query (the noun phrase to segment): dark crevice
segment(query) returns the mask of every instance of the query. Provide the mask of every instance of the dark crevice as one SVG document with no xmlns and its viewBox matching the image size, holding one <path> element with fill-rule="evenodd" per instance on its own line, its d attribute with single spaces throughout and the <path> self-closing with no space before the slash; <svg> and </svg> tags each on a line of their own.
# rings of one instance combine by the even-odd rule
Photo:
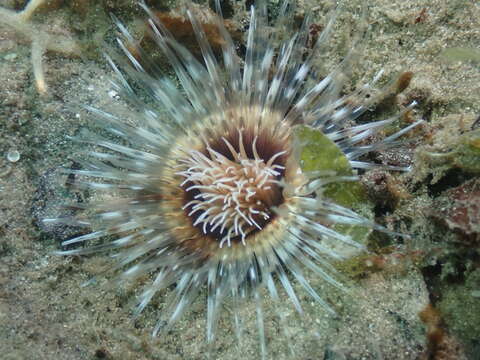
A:
<svg viewBox="0 0 480 360">
<path fill-rule="evenodd" d="M 465 182 L 475 177 L 474 175 L 465 172 L 457 168 L 448 170 L 445 175 L 438 181 L 434 184 L 431 184 L 427 186 L 429 196 L 433 197 L 437 197 L 443 192 L 449 189 L 457 187 L 461 185 Z M 432 176 L 431 177 L 427 180 L 431 180 Z"/>
</svg>

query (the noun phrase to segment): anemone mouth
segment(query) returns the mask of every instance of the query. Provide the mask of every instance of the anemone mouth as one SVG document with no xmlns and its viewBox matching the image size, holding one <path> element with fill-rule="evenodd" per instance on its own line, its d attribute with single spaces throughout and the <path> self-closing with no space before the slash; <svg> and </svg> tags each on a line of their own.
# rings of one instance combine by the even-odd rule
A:
<svg viewBox="0 0 480 360">
<path fill-rule="evenodd" d="M 279 115 L 260 113 L 256 107 L 247 108 L 235 108 L 228 112 L 226 121 L 224 116 L 210 117 L 207 122 L 210 126 L 192 130 L 184 140 L 181 149 L 183 156 L 177 158 L 177 170 L 175 174 L 181 190 L 183 215 L 199 235 L 208 237 L 222 247 L 241 243 L 246 246 L 249 238 L 261 231 L 276 218 L 275 209 L 286 201 L 282 188 L 286 177 L 290 172 L 288 160 L 291 154 L 291 127 L 286 125 L 279 126 Z M 201 142 L 195 144 L 195 138 L 202 138 Z"/>
</svg>

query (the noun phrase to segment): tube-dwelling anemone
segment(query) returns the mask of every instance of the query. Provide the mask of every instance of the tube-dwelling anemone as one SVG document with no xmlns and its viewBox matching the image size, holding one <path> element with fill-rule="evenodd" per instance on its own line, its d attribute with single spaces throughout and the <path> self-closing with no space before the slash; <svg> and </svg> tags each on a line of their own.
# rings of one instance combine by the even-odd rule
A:
<svg viewBox="0 0 480 360">
<path fill-rule="evenodd" d="M 219 14 L 216 25 L 222 40 L 222 59 L 217 59 L 198 20 L 191 12 L 187 13 L 202 53 L 200 61 L 178 42 L 143 3 L 154 39 L 171 64 L 181 84 L 180 90 L 168 79 L 151 75 L 160 72 L 150 56 L 137 46 L 132 54 L 133 40 L 124 26 L 117 22 L 123 38 L 117 41 L 129 60 L 123 62 L 107 57 L 119 79 L 115 86 L 127 99 L 135 104 L 138 125 L 133 126 L 115 115 L 87 107 L 96 117 L 101 127 L 113 136 L 91 134 L 80 140 L 95 147 L 82 162 L 83 169 L 70 169 L 67 173 L 79 176 L 78 183 L 107 195 L 97 202 L 90 202 L 76 218 L 57 218 L 44 220 L 80 225 L 92 229 L 89 233 L 64 241 L 63 246 L 87 242 L 93 245 L 58 252 L 64 255 L 78 255 L 114 250 L 120 279 L 129 280 L 148 275 L 154 277 L 140 297 L 136 312 L 140 313 L 160 290 L 175 285 L 167 308 L 163 309 L 154 333 L 170 328 L 188 308 L 200 291 L 207 290 L 207 341 L 211 343 L 215 338 L 217 320 L 225 299 L 230 298 L 236 332 L 241 335 L 240 304 L 251 299 L 256 305 L 256 315 L 262 355 L 266 347 L 263 322 L 261 289 L 277 302 L 282 287 L 299 312 L 303 309 L 291 283 L 296 281 L 328 311 L 333 311 L 303 276 L 303 270 L 311 271 L 334 286 L 343 287 L 330 274 L 329 260 L 341 258 L 335 245 L 363 248 L 354 239 L 333 229 L 330 224 L 342 224 L 378 227 L 365 218 L 323 196 L 322 189 L 328 182 L 351 181 L 351 177 L 302 170 L 294 129 L 297 124 L 307 125 L 319 131 L 341 150 L 352 168 L 371 168 L 375 165 L 357 159 L 368 152 L 395 145 L 395 140 L 417 123 L 377 143 L 366 145 L 360 143 L 399 117 L 350 127 L 373 101 L 362 96 L 368 85 L 347 96 L 340 95 L 354 50 L 327 76 L 311 85 L 313 59 L 332 30 L 334 15 L 310 51 L 306 53 L 309 23 L 307 18 L 299 31 L 286 40 L 275 36 L 274 25 L 268 23 L 265 3 L 251 8 L 244 61 L 236 54 L 236 48 Z M 289 17 L 289 6 L 285 2 L 276 21 L 283 26 Z M 132 81 L 150 96 L 150 101 L 143 102 L 130 85 Z"/>
</svg>

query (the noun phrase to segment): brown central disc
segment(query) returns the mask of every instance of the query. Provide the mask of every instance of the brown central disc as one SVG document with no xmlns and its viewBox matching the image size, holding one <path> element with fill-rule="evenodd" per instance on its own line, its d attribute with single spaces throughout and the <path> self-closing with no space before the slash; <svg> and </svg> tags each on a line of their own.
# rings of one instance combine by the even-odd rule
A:
<svg viewBox="0 0 480 360">
<path fill-rule="evenodd" d="M 282 190 L 280 184 L 284 174 L 287 151 L 274 141 L 273 137 L 266 131 L 255 134 L 253 130 L 235 129 L 205 145 L 203 149 L 190 151 L 187 158 L 183 163 L 184 170 L 177 173 L 185 179 L 181 185 L 185 193 L 183 209 L 195 227 L 204 234 L 220 242 L 220 246 L 226 244 L 230 246 L 232 242 L 245 242 L 248 237 L 264 228 L 275 216 L 274 208 L 283 202 Z"/>
</svg>

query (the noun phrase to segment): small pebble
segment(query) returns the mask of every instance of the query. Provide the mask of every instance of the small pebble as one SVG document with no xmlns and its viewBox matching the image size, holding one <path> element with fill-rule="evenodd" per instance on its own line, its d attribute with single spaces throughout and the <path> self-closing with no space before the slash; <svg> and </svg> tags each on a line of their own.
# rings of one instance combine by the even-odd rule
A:
<svg viewBox="0 0 480 360">
<path fill-rule="evenodd" d="M 7 160 L 13 163 L 17 162 L 20 158 L 20 153 L 16 150 L 10 150 L 7 154 Z"/>
</svg>

